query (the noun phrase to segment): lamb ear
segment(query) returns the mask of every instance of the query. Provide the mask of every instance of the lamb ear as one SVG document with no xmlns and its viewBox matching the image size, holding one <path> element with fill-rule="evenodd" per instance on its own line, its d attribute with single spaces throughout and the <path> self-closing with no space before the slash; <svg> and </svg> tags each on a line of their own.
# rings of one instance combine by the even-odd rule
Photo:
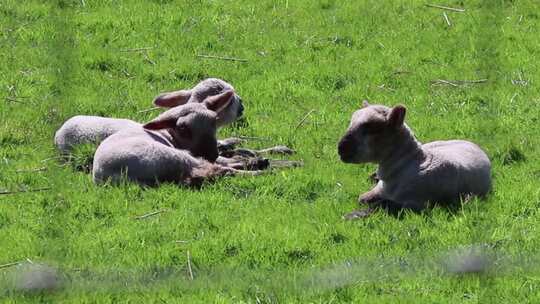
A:
<svg viewBox="0 0 540 304">
<path fill-rule="evenodd" d="M 158 117 L 153 120 L 143 125 L 143 128 L 149 130 L 156 130 L 173 128 L 177 125 L 176 124 L 177 119 L 170 117 Z"/>
<path fill-rule="evenodd" d="M 369 106 L 370 105 L 368 101 L 367 100 L 363 100 L 362 103 L 362 108 L 365 108 Z"/>
<path fill-rule="evenodd" d="M 181 90 L 172 92 L 164 93 L 157 96 L 153 101 L 154 105 L 160 107 L 171 108 L 180 105 L 186 104 L 190 98 L 192 94 L 192 90 Z"/>
<path fill-rule="evenodd" d="M 406 113 L 406 109 L 405 106 L 401 105 L 397 105 L 393 107 L 388 115 L 388 121 L 391 126 L 395 127 L 399 127 L 403 125 Z"/>
<path fill-rule="evenodd" d="M 217 113 L 218 112 L 219 112 L 229 105 L 229 104 L 232 100 L 232 98 L 234 95 L 234 91 L 230 90 L 217 95 L 211 96 L 205 99 L 203 103 L 208 109 L 213 111 Z"/>
</svg>

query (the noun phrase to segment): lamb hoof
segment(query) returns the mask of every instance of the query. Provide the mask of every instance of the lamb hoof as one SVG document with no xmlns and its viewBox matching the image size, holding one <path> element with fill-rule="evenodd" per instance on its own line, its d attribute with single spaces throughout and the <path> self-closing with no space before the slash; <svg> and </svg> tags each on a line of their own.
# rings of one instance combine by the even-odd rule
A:
<svg viewBox="0 0 540 304">
<path fill-rule="evenodd" d="M 346 220 L 355 220 L 368 217 L 376 210 L 373 208 L 369 208 L 361 210 L 356 210 L 343 216 L 343 219 Z"/>
<path fill-rule="evenodd" d="M 239 148 L 240 149 L 237 149 L 233 150 L 234 155 L 237 156 L 252 158 L 253 157 L 257 157 L 257 153 L 256 153 L 253 151 L 252 150 Z"/>
<path fill-rule="evenodd" d="M 241 139 L 233 137 L 234 138 L 229 138 L 222 140 L 218 141 L 218 151 L 221 153 L 223 153 L 227 151 L 231 151 L 234 150 L 237 145 L 239 145 L 245 141 Z"/>
<path fill-rule="evenodd" d="M 249 160 L 246 165 L 246 169 L 249 170 L 262 170 L 266 169 L 270 167 L 270 162 L 268 159 L 258 157 L 260 158 L 255 158 L 249 159 Z"/>
<path fill-rule="evenodd" d="M 230 145 L 234 146 L 239 145 L 245 142 L 245 140 L 236 137 L 232 137 L 230 138 L 226 138 L 228 139 L 221 140 L 221 144 L 224 145 L 230 146 Z"/>
<path fill-rule="evenodd" d="M 258 156 L 257 153 L 251 150 L 247 149 L 237 148 L 239 149 L 225 150 L 220 150 L 219 155 L 226 158 L 233 158 L 238 159 L 253 158 Z"/>
</svg>

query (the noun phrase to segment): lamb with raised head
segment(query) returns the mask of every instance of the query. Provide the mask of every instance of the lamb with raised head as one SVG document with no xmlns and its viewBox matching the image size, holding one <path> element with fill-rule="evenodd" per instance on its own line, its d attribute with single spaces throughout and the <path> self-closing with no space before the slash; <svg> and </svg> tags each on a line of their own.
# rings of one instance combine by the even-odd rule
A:
<svg viewBox="0 0 540 304">
<path fill-rule="evenodd" d="M 175 107 L 163 113 L 153 120 L 139 127 L 121 130 L 105 139 L 98 147 L 94 156 L 93 171 L 94 181 L 99 184 L 109 180 L 116 184 L 124 175 L 129 180 L 148 185 L 153 185 L 163 182 L 172 182 L 189 185 L 198 184 L 202 181 L 224 175 L 243 174 L 256 175 L 255 171 L 248 172 L 237 170 L 212 163 L 217 159 L 218 155 L 216 135 L 217 116 L 228 106 L 234 94 L 232 90 L 206 98 L 203 103 L 190 103 Z"/>
<path fill-rule="evenodd" d="M 156 97 L 153 102 L 158 107 L 170 108 L 189 103 L 200 103 L 204 102 L 206 98 L 220 94 L 226 91 L 235 91 L 234 87 L 230 84 L 218 78 L 209 78 L 199 82 L 194 88 L 187 90 L 182 90 L 164 93 L 161 94 Z M 235 93 L 231 102 L 224 110 L 217 114 L 217 126 L 218 128 L 231 123 L 243 115 L 244 108 L 242 99 Z"/>
<path fill-rule="evenodd" d="M 199 83 L 193 88 L 189 90 L 182 90 L 164 93 L 157 96 L 153 102 L 155 106 L 169 108 L 187 103 L 199 103 L 204 101 L 207 97 L 215 95 L 227 90 L 235 90 L 229 83 L 217 78 L 209 78 Z M 235 149 L 243 140 L 236 138 L 230 138 L 222 140 L 218 140 L 218 148 L 220 151 L 220 155 L 227 156 L 218 158 L 218 163 L 230 165 L 239 164 L 244 165 L 243 161 L 238 162 L 238 158 L 244 159 L 258 157 L 262 154 L 293 154 L 295 151 L 285 146 L 276 146 L 256 151 L 248 149 Z M 236 119 L 242 116 L 244 109 L 242 100 L 239 96 L 235 94 L 235 98 L 229 107 L 227 107 L 223 113 L 218 114 L 218 128 L 231 123 Z"/>
<path fill-rule="evenodd" d="M 417 211 L 424 209 L 428 202 L 437 203 L 453 203 L 472 196 L 484 197 L 491 189 L 491 166 L 489 158 L 482 149 L 472 142 L 461 140 L 438 141 L 422 144 L 417 140 L 411 130 L 404 122 L 406 107 L 399 105 L 392 108 L 380 105 L 370 105 L 365 101 L 363 107 L 353 114 L 349 128 L 339 142 L 338 152 L 342 161 L 346 163 L 378 163 L 377 177 L 378 181 L 375 188 L 359 196 L 359 203 L 369 205 L 368 209 L 355 211 L 345 216 L 346 219 L 365 217 L 372 213 L 378 204 L 390 204 L 395 207 Z"/>
<path fill-rule="evenodd" d="M 54 142 L 59 151 L 65 155 L 69 154 L 75 146 L 82 144 L 97 144 L 116 132 L 124 129 L 141 127 L 140 123 L 127 119 L 108 118 L 95 116 L 91 116 L 77 115 L 67 120 L 57 131 L 55 135 Z M 200 103 L 204 102 L 206 98 L 220 94 L 226 91 L 234 91 L 234 89 L 230 84 L 220 79 L 210 78 L 202 81 L 193 88 L 188 90 L 183 90 L 162 94 L 155 98 L 154 104 L 160 107 L 171 108 L 188 103 Z M 220 127 L 230 123 L 242 116 L 244 108 L 240 97 L 235 92 L 230 103 L 224 110 L 220 112 L 217 118 L 217 126 Z"/>
</svg>

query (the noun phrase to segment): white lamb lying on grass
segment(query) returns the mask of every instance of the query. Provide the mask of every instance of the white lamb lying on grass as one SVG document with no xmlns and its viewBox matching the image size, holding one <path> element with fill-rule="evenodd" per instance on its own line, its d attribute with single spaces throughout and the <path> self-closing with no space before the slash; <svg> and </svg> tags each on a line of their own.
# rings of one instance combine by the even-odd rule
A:
<svg viewBox="0 0 540 304">
<path fill-rule="evenodd" d="M 234 91 L 227 91 L 221 94 L 207 98 L 203 103 L 190 103 L 175 107 L 163 113 L 153 120 L 141 126 L 121 130 L 106 138 L 98 147 L 94 156 L 93 171 L 93 179 L 98 185 L 109 180 L 113 183 L 118 183 L 124 175 L 129 180 L 146 185 L 154 185 L 164 182 L 171 182 L 188 185 L 199 185 L 206 180 L 221 176 L 238 174 L 247 175 L 257 175 L 259 171 L 242 171 L 212 163 L 218 158 L 216 134 L 217 116 L 230 104 Z"/>
<path fill-rule="evenodd" d="M 55 134 L 54 143 L 63 156 L 69 156 L 75 147 L 82 144 L 97 144 L 118 131 L 143 126 L 133 120 L 79 115 L 67 120 Z M 234 149 L 239 144 L 243 141 L 235 137 L 218 141 L 218 148 L 221 156 L 215 161 L 220 164 L 236 168 L 264 169 L 270 165 L 269 161 L 260 157 L 261 154 L 271 153 L 280 154 L 293 154 L 294 151 L 284 146 L 278 146 L 257 151 L 246 149 Z M 171 108 L 189 103 L 203 103 L 206 99 L 228 91 L 234 91 L 232 85 L 220 79 L 214 78 L 209 78 L 202 81 L 191 89 L 175 91 L 161 94 L 154 99 L 153 103 L 158 107 Z M 240 97 L 235 92 L 228 106 L 217 115 L 217 127 L 221 127 L 234 121 L 243 115 L 244 107 Z M 301 164 L 294 161 L 284 165 L 292 167 Z"/>
<path fill-rule="evenodd" d="M 338 150 L 341 160 L 346 163 L 365 163 L 369 162 L 378 164 L 377 176 L 379 180 L 375 187 L 359 197 L 359 203 L 369 205 L 368 209 L 355 211 L 345 216 L 346 220 L 368 216 L 376 209 L 377 205 L 387 204 L 395 208 L 419 211 L 425 208 L 428 202 L 439 203 L 454 203 L 472 196 L 485 196 L 491 189 L 491 166 L 489 158 L 477 145 L 471 142 L 460 140 L 439 141 L 423 144 L 416 140 L 412 132 L 404 122 L 406 108 L 400 105 L 390 108 L 380 105 L 370 105 L 364 101 L 364 106 L 353 114 L 349 128 L 338 144 Z"/>
<path fill-rule="evenodd" d="M 55 145 L 62 154 L 69 155 L 75 146 L 83 144 L 97 144 L 111 135 L 121 130 L 141 126 L 141 124 L 128 119 L 109 118 L 94 116 L 77 115 L 67 120 L 57 131 L 54 138 Z M 188 90 L 182 90 L 159 95 L 154 101 L 155 105 L 166 108 L 170 108 L 188 103 L 200 103 L 204 102 L 206 98 L 217 95 L 226 91 L 234 91 L 234 89 L 230 84 L 220 79 L 210 78 L 202 81 L 193 88 Z M 240 97 L 235 93 L 232 100 L 226 108 L 220 112 L 217 118 L 217 126 L 220 127 L 230 123 L 242 116 L 244 108 Z"/>
</svg>

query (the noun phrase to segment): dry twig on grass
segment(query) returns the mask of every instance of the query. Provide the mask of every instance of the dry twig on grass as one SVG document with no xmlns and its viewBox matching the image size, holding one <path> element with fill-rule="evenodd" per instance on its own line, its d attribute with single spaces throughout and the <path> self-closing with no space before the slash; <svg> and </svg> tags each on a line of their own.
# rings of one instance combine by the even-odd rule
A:
<svg viewBox="0 0 540 304">
<path fill-rule="evenodd" d="M 18 265 L 22 262 L 18 261 L 16 262 L 8 263 L 0 265 L 0 269 L 8 268 L 14 266 Z"/>
<path fill-rule="evenodd" d="M 138 48 L 124 49 L 120 50 L 120 52 L 139 52 L 146 51 L 154 49 L 154 47 L 140 47 L 142 48 Z"/>
<path fill-rule="evenodd" d="M 28 98 L 30 97 L 18 97 L 6 96 L 5 99 L 6 100 L 10 102 L 12 102 L 22 104 L 34 104 L 36 103 L 30 100 L 26 101 L 20 99 Z"/>
<path fill-rule="evenodd" d="M 153 65 L 156 65 L 156 62 L 149 58 L 148 54 L 146 53 L 144 53 L 144 60 Z"/>
<path fill-rule="evenodd" d="M 187 252 L 187 260 L 189 275 L 191 280 L 194 280 L 194 277 L 191 264 L 191 258 L 189 250 Z"/>
<path fill-rule="evenodd" d="M 39 172 L 46 171 L 47 169 L 47 167 L 39 167 L 41 168 L 27 169 L 21 169 L 14 171 L 17 173 L 22 173 L 35 172 Z"/>
<path fill-rule="evenodd" d="M 431 4 L 426 4 L 427 7 L 436 8 L 450 11 L 457 12 L 465 12 L 465 9 L 457 8 L 448 7 L 439 5 Z"/>
<path fill-rule="evenodd" d="M 28 189 L 24 189 L 12 191 L 4 190 L 5 191 L 0 191 L 0 195 L 6 195 L 24 193 L 33 192 L 37 192 L 50 190 L 53 188 L 49 187 L 43 187 L 45 188 Z"/>
<path fill-rule="evenodd" d="M 199 54 L 196 56 L 200 58 L 211 59 L 215 59 L 229 61 L 247 62 L 249 60 L 245 59 L 244 59 L 229 57 L 216 56 L 210 55 L 205 55 Z"/>
<path fill-rule="evenodd" d="M 43 163 L 48 161 L 55 160 L 60 160 L 65 158 L 62 156 L 52 156 L 54 157 L 47 158 L 40 161 L 41 162 Z"/>
<path fill-rule="evenodd" d="M 189 240 L 175 240 L 174 242 L 178 244 L 186 244 L 190 242 Z"/>
<path fill-rule="evenodd" d="M 511 82 L 513 85 L 517 85 L 526 86 L 528 85 L 528 81 L 524 79 L 521 72 L 519 72 L 518 75 L 519 79 L 512 79 Z"/>
<path fill-rule="evenodd" d="M 449 27 L 451 26 L 451 23 L 446 13 L 444 12 L 443 11 L 443 16 L 446 22 Z"/>
<path fill-rule="evenodd" d="M 470 85 L 476 84 L 480 84 L 484 83 L 488 81 L 488 79 L 470 80 L 453 80 L 437 79 L 432 81 L 431 82 L 432 85 L 449 85 L 455 87 Z"/>
<path fill-rule="evenodd" d="M 145 214 L 140 216 L 136 216 L 135 218 L 136 220 L 140 220 L 153 216 L 157 215 L 164 212 L 169 211 L 165 209 L 161 210 L 159 210 Z"/>
<path fill-rule="evenodd" d="M 311 109 L 308 113 L 307 112 L 295 127 L 293 130 L 293 132 L 294 132 L 303 125 L 309 116 L 314 112 L 315 112 L 315 109 Z"/>
<path fill-rule="evenodd" d="M 386 84 L 383 84 L 379 85 L 376 87 L 382 90 L 396 91 L 396 90 L 390 87 L 387 87 Z"/>
</svg>

